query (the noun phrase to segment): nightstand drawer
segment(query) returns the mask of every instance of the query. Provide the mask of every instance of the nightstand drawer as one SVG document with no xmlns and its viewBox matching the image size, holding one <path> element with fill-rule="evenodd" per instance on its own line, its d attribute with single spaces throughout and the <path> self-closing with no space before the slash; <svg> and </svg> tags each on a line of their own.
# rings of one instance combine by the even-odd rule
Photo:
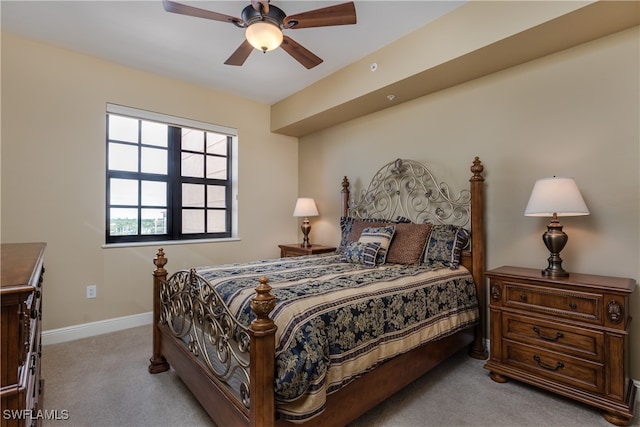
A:
<svg viewBox="0 0 640 427">
<path fill-rule="evenodd" d="M 334 252 L 336 251 L 336 247 L 324 246 L 315 244 L 304 247 L 299 244 L 281 244 L 283 245 L 278 245 L 281 251 L 281 257 L 292 257 L 310 255 L 324 254 Z"/>
<path fill-rule="evenodd" d="M 556 322 L 551 322 L 536 318 L 504 313 L 503 318 L 503 324 L 502 329 L 504 338 L 567 354 L 572 356 L 586 358 L 596 362 L 604 362 L 604 333 L 599 331 L 571 326 Z"/>
<path fill-rule="evenodd" d="M 542 377 L 589 392 L 604 393 L 604 364 L 597 363 L 571 357 L 567 355 L 545 350 L 541 348 L 513 342 L 509 340 L 504 340 L 503 345 L 506 357 L 505 364 L 527 371 L 538 377 Z"/>
<path fill-rule="evenodd" d="M 524 309 L 528 311 L 544 313 L 559 317 L 602 324 L 602 312 L 603 298 L 602 294 L 589 293 L 572 290 L 537 286 L 531 286 L 519 283 L 504 282 L 505 306 Z"/>
</svg>

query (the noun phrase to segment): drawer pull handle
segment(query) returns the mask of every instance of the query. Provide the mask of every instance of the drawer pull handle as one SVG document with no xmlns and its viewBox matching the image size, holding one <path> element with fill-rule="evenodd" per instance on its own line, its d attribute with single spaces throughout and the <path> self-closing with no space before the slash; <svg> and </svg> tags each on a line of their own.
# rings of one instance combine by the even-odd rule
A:
<svg viewBox="0 0 640 427">
<path fill-rule="evenodd" d="M 575 310 L 577 308 L 577 304 L 573 302 L 572 301 L 569 305 L 569 307 L 573 310 Z"/>
<path fill-rule="evenodd" d="M 562 332 L 557 332 L 555 337 L 551 337 L 541 334 L 539 327 L 535 326 L 534 325 L 533 330 L 541 339 L 548 341 L 554 342 L 558 340 L 563 337 L 563 336 Z"/>
<path fill-rule="evenodd" d="M 524 302 L 525 301 L 527 301 L 527 295 L 523 293 L 522 295 L 521 293 L 520 300 Z"/>
<path fill-rule="evenodd" d="M 537 355 L 534 355 L 533 358 L 538 364 L 541 367 L 545 369 L 555 371 L 559 369 L 564 368 L 564 364 L 561 362 L 557 362 L 556 366 L 555 367 L 541 362 L 541 358 Z"/>
</svg>

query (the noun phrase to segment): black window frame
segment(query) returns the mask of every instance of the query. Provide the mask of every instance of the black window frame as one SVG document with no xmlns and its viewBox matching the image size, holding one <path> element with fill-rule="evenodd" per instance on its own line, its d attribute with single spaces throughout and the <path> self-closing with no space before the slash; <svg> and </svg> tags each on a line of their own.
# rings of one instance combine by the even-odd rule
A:
<svg viewBox="0 0 640 427">
<path fill-rule="evenodd" d="M 234 135 L 206 127 L 198 127 L 197 123 L 175 124 L 173 120 L 164 121 L 151 119 L 137 115 L 118 112 L 106 111 L 106 171 L 105 236 L 106 244 L 137 243 L 168 241 L 182 241 L 210 239 L 224 239 L 233 237 L 234 204 L 233 199 L 234 155 Z M 168 131 L 167 158 L 167 175 L 145 172 L 141 172 L 142 152 L 143 147 L 162 148 L 154 145 L 143 144 L 141 138 L 142 121 L 161 123 L 167 126 Z M 209 132 L 226 136 L 226 155 L 205 152 L 198 152 L 182 149 L 182 128 L 203 131 L 206 139 Z M 138 151 L 138 172 L 109 170 L 109 150 L 110 142 L 127 145 L 136 146 Z M 138 181 L 138 200 L 136 206 L 111 204 L 110 184 L 112 178 L 130 179 Z M 111 235 L 111 217 L 110 212 L 113 207 L 120 208 L 137 209 L 137 235 Z M 114 115 L 138 120 L 138 139 L 136 143 L 110 139 L 109 130 L 109 115 Z M 143 234 L 141 209 L 158 209 L 166 209 L 166 234 Z M 142 185 L 143 181 L 166 182 L 167 206 L 142 205 Z M 195 177 L 183 176 L 181 169 L 183 151 L 205 156 L 203 177 Z M 200 184 L 204 186 L 204 207 L 190 207 L 182 206 L 182 183 Z M 182 209 L 204 211 L 204 233 L 182 233 Z M 226 157 L 226 179 L 207 178 L 207 156 Z M 225 210 L 225 232 L 207 232 L 208 210 Z M 207 185 L 223 186 L 225 197 L 224 207 L 210 207 L 207 203 Z"/>
</svg>

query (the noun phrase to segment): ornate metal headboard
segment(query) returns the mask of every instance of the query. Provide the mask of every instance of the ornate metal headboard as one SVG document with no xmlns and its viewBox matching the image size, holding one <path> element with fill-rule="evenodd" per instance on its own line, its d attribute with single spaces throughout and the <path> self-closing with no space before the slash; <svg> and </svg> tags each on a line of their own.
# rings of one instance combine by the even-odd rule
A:
<svg viewBox="0 0 640 427">
<path fill-rule="evenodd" d="M 399 159 L 384 166 L 374 175 L 368 187 L 357 195 L 351 196 L 349 180 L 345 175 L 342 182 L 341 215 L 359 218 L 380 218 L 394 220 L 400 215 L 416 223 L 430 222 L 436 224 L 451 224 L 464 227 L 471 230 L 471 240 L 468 248 L 462 251 L 462 264 L 471 271 L 476 285 L 482 321 L 476 326 L 476 334 L 471 353 L 477 358 L 487 358 L 483 340 L 484 332 L 484 306 L 485 236 L 484 215 L 485 211 L 483 165 L 479 157 L 475 157 L 470 168 L 469 188 L 461 190 L 458 194 L 453 194 L 446 183 L 439 183 L 425 165 L 415 161 Z"/>
<path fill-rule="evenodd" d="M 447 183 L 438 183 L 431 172 L 423 164 L 412 160 L 398 159 L 381 168 L 374 176 L 366 189 L 362 190 L 359 195 L 354 194 L 348 202 L 348 215 L 357 218 L 376 218 L 395 219 L 399 217 L 404 217 L 415 223 L 452 224 L 469 228 L 471 217 L 471 193 L 468 189 L 464 189 L 457 194 L 452 194 Z"/>
</svg>

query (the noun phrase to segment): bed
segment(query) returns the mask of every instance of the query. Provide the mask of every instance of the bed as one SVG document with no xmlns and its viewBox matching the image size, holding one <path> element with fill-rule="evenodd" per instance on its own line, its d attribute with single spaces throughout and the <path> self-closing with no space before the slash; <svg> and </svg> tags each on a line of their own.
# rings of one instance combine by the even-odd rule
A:
<svg viewBox="0 0 640 427">
<path fill-rule="evenodd" d="M 488 356 L 484 344 L 484 189 L 483 166 L 477 156 L 471 166 L 470 188 L 454 193 L 446 183 L 439 182 L 421 162 L 398 159 L 380 168 L 367 187 L 352 195 L 348 178 L 342 179 L 341 202 L 341 241 L 336 253 L 255 261 L 250 263 L 202 266 L 168 275 L 165 250 L 159 249 L 153 261 L 153 351 L 148 370 L 154 375 L 173 368 L 217 425 L 241 426 L 303 425 L 308 426 L 344 426 L 460 350 L 466 349 L 471 357 L 484 359 Z"/>
</svg>

